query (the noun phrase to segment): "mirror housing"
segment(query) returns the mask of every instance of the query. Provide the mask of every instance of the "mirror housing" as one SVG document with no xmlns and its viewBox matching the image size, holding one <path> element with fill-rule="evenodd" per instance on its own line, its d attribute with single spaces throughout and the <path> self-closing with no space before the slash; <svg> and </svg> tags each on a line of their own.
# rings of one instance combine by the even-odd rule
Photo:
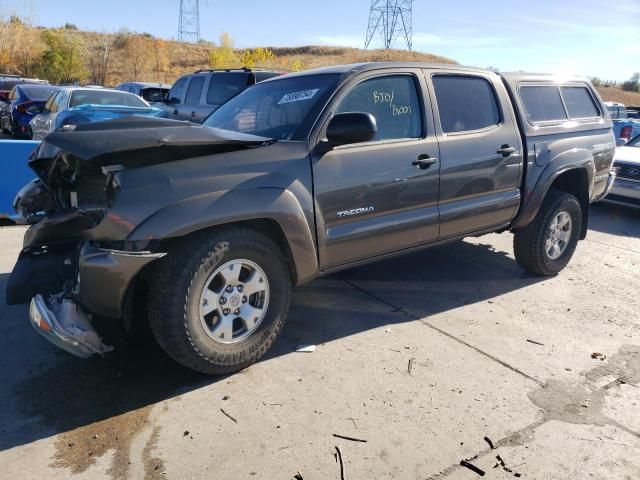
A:
<svg viewBox="0 0 640 480">
<path fill-rule="evenodd" d="M 331 119 L 327 127 L 326 134 L 328 142 L 332 147 L 349 144 L 365 142 L 373 139 L 377 133 L 377 126 L 375 117 L 369 113 L 359 112 L 347 112 L 337 114 Z"/>
</svg>

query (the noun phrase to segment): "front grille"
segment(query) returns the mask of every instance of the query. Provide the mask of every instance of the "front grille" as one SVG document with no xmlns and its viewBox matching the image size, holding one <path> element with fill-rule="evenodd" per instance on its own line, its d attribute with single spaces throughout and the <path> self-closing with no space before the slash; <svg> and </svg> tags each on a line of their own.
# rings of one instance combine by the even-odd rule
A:
<svg viewBox="0 0 640 480">
<path fill-rule="evenodd" d="M 619 167 L 618 177 L 630 180 L 640 181 L 640 165 L 628 164 L 620 163 L 616 163 L 615 166 Z"/>
</svg>

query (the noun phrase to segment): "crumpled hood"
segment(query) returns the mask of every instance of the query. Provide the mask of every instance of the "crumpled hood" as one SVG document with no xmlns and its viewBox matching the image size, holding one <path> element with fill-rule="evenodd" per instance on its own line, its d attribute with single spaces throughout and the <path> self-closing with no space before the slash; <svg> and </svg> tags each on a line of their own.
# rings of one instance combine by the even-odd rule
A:
<svg viewBox="0 0 640 480">
<path fill-rule="evenodd" d="M 43 162 L 53 158 L 62 152 L 96 167 L 112 165 L 122 165 L 126 167 L 136 167 L 261 146 L 273 143 L 273 139 L 201 126 L 186 122 L 150 117 L 128 117 L 96 123 L 81 124 L 72 132 L 55 132 L 48 135 L 31 157 L 30 166 L 37 171 Z"/>
</svg>

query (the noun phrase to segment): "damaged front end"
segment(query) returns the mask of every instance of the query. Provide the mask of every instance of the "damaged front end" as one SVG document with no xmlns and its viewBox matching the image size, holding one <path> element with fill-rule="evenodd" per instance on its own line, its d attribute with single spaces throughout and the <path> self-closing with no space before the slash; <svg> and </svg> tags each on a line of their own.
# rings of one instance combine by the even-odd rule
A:
<svg viewBox="0 0 640 480">
<path fill-rule="evenodd" d="M 91 321 L 92 314 L 116 318 L 122 316 L 122 305 L 131 281 L 144 266 L 164 254 L 146 251 L 132 252 L 101 248 L 87 239 L 84 235 L 101 222 L 117 192 L 114 174 L 118 168 L 94 165 L 68 152 L 47 145 L 36 152 L 30 164 L 39 176 L 20 190 L 14 201 L 14 210 L 31 226 L 25 233 L 22 251 L 6 286 L 7 304 L 30 303 L 29 312 L 31 323 L 37 332 L 57 346 L 79 357 L 86 358 L 95 354 L 102 355 L 113 349 L 102 342 Z"/>
<path fill-rule="evenodd" d="M 123 170 L 255 146 L 267 140 L 260 137 L 222 136 L 220 132 L 180 122 L 149 118 L 133 119 L 127 118 L 78 127 L 75 131 L 50 134 L 32 156 L 29 164 L 39 177 L 18 191 L 13 208 L 30 226 L 24 235 L 23 249 L 6 286 L 7 304 L 30 303 L 29 313 L 32 324 L 40 334 L 58 346 L 80 357 L 106 353 L 112 349 L 103 343 L 91 322 L 93 315 L 111 318 L 122 318 L 129 289 L 136 277 L 145 266 L 164 256 L 159 239 L 131 240 L 127 236 L 137 225 L 122 220 L 123 229 L 101 228 L 107 215 L 111 226 L 121 217 L 109 212 L 120 193 L 118 176 Z M 111 238 L 103 232 L 115 232 Z M 136 204 L 125 207 L 135 210 Z"/>
</svg>

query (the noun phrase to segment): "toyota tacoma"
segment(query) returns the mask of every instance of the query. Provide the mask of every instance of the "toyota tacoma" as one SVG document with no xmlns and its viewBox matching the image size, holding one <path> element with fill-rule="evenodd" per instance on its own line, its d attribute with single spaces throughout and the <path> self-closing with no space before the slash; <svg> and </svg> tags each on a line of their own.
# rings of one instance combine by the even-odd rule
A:
<svg viewBox="0 0 640 480">
<path fill-rule="evenodd" d="M 611 169 L 615 146 L 611 118 L 589 80 L 546 75 L 506 74 L 458 66 L 409 63 L 372 63 L 331 67 L 282 76 L 256 84 L 230 100 L 199 125 L 165 119 L 133 117 L 77 126 L 74 131 L 50 133 L 29 160 L 38 177 L 16 195 L 15 208 L 31 225 L 25 234 L 23 249 L 6 287 L 10 304 L 30 302 L 29 319 L 38 332 L 65 350 L 83 357 L 112 350 L 95 327 L 96 317 L 122 321 L 128 328 L 147 321 L 159 345 L 179 364 L 210 375 L 237 371 L 257 361 L 277 339 L 288 313 L 293 287 L 345 268 L 485 233 L 511 231 L 516 261 L 527 271 L 544 276 L 556 275 L 567 265 L 580 239 L 585 239 L 590 204 L 605 196 L 616 178 Z"/>
</svg>

